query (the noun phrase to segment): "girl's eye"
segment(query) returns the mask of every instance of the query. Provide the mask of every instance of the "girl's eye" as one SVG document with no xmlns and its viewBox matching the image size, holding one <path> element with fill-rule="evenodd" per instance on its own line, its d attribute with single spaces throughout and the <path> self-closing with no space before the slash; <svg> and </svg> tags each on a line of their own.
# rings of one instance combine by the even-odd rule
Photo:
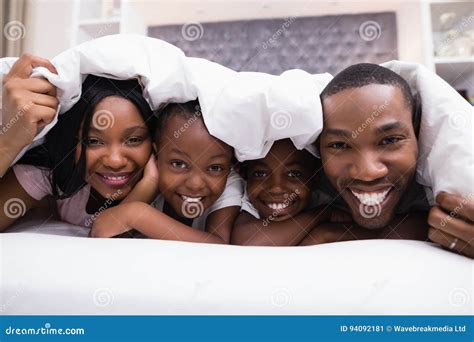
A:
<svg viewBox="0 0 474 342">
<path fill-rule="evenodd" d="M 268 174 L 264 171 L 258 170 L 259 171 L 255 171 L 252 173 L 253 177 L 264 177 Z"/>
<path fill-rule="evenodd" d="M 403 139 L 400 137 L 389 137 L 382 140 L 381 145 L 389 145 L 394 144 L 398 142 Z"/>
<path fill-rule="evenodd" d="M 288 172 L 288 176 L 291 177 L 300 177 L 302 176 L 302 172 L 297 170 L 292 170 Z"/>
<path fill-rule="evenodd" d="M 222 166 L 218 165 L 213 165 L 209 167 L 209 170 L 213 172 L 220 172 L 224 170 L 224 168 Z"/>
<path fill-rule="evenodd" d="M 330 146 L 330 148 L 339 150 L 348 148 L 349 146 L 344 142 L 335 142 L 328 145 L 329 148 Z"/>
<path fill-rule="evenodd" d="M 102 144 L 102 141 L 96 138 L 93 138 L 89 137 L 86 142 L 87 146 L 96 146 Z"/>
<path fill-rule="evenodd" d="M 136 145 L 144 141 L 145 140 L 141 137 L 131 137 L 127 139 L 126 139 L 125 143 L 128 144 L 132 145 Z"/>
<path fill-rule="evenodd" d="M 172 161 L 171 164 L 174 168 L 183 169 L 187 167 L 187 165 L 182 161 Z"/>
</svg>

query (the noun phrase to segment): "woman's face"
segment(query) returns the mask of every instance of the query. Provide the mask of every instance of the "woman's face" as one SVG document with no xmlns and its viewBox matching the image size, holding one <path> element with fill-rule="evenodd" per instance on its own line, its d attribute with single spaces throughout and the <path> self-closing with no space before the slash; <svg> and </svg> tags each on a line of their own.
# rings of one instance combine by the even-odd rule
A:
<svg viewBox="0 0 474 342">
<path fill-rule="evenodd" d="M 130 101 L 121 97 L 111 96 L 105 98 L 97 104 L 90 125 L 86 145 L 86 168 L 85 179 L 102 197 L 117 200 L 125 198 L 141 178 L 146 164 L 152 152 L 152 145 L 149 131 L 137 107 Z M 76 150 L 76 163 L 81 155 L 81 143 L 78 143 Z M 78 135 L 82 138 L 82 127 Z"/>
</svg>

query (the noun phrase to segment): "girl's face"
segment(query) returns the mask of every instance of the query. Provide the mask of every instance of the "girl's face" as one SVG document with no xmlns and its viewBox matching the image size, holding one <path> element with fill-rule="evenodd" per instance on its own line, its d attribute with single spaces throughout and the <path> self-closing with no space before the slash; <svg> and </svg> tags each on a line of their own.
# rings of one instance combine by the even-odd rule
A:
<svg viewBox="0 0 474 342">
<path fill-rule="evenodd" d="M 102 197 L 117 200 L 125 198 L 133 188 L 142 176 L 144 168 L 152 152 L 152 144 L 148 129 L 137 107 L 130 101 L 124 98 L 113 96 L 102 99 L 96 107 L 92 118 L 86 143 L 86 170 L 85 179 Z M 81 155 L 81 142 L 76 147 L 76 163 Z M 82 127 L 78 135 L 82 138 Z"/>
<path fill-rule="evenodd" d="M 190 124 L 188 119 L 174 115 L 166 120 L 165 126 L 159 139 L 157 148 L 158 152 L 157 165 L 159 172 L 159 189 L 165 200 L 174 210 L 178 215 L 188 218 L 194 218 L 202 215 L 204 210 L 208 208 L 217 200 L 224 190 L 229 172 L 231 168 L 232 148 L 223 142 L 211 136 L 200 119 L 196 120 Z M 178 131 L 183 133 L 176 135 Z"/>
<path fill-rule="evenodd" d="M 304 150 L 297 150 L 289 138 L 275 142 L 265 158 L 246 162 L 247 164 L 247 190 L 250 201 L 262 218 L 272 217 L 274 221 L 281 221 L 295 216 L 307 208 L 310 202 L 311 196 L 311 190 L 317 164 L 317 159 Z"/>
</svg>

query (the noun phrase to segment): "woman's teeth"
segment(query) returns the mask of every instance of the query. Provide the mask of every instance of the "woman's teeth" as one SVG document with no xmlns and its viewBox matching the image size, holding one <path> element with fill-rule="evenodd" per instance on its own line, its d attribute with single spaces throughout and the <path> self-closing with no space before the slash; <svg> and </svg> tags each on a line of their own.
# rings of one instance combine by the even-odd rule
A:
<svg viewBox="0 0 474 342">
<path fill-rule="evenodd" d="M 118 181 L 126 179 L 129 176 L 118 176 L 116 177 L 112 176 L 108 176 L 102 175 L 105 179 Z"/>
<path fill-rule="evenodd" d="M 203 197 L 191 197 L 183 195 L 180 195 L 183 200 L 187 202 L 199 202 L 201 201 Z"/>
<path fill-rule="evenodd" d="M 351 189 L 350 189 L 352 193 L 361 203 L 365 205 L 370 206 L 380 205 L 385 199 L 388 193 L 390 192 L 391 188 L 389 188 L 381 192 L 357 192 Z"/>
</svg>

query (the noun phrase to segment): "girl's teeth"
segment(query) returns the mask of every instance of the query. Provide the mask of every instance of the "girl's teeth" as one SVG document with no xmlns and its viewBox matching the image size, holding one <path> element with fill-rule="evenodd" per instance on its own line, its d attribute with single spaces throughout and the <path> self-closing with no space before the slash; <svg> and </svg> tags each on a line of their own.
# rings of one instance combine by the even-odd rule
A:
<svg viewBox="0 0 474 342">
<path fill-rule="evenodd" d="M 351 189 L 351 191 L 353 194 L 362 204 L 370 206 L 379 205 L 384 201 L 388 193 L 391 189 L 390 187 L 389 189 L 387 189 L 382 192 L 376 193 L 372 192 L 368 193 L 369 192 L 358 193 Z"/>
<path fill-rule="evenodd" d="M 286 209 L 289 205 L 291 203 L 268 203 L 267 205 L 270 209 L 275 210 L 281 210 Z"/>
<path fill-rule="evenodd" d="M 184 201 L 191 202 L 197 202 L 201 201 L 202 197 L 190 197 L 183 195 L 181 195 L 181 196 Z"/>
</svg>

